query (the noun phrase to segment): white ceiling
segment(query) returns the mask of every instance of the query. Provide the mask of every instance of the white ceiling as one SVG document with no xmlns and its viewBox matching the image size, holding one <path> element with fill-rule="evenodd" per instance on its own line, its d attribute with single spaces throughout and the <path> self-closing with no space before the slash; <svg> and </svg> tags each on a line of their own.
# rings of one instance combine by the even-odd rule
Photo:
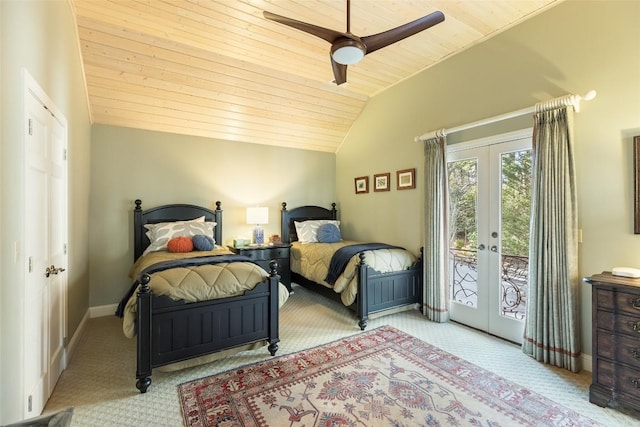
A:
<svg viewBox="0 0 640 427">
<path fill-rule="evenodd" d="M 368 55 L 360 62 L 348 67 L 346 85 L 335 86 L 329 56 L 330 43 L 306 33 L 265 19 L 261 12 L 266 11 L 339 31 L 346 31 L 346 0 L 70 0 L 75 14 L 93 123 L 112 125 L 238 141 L 328 152 L 335 152 L 370 98 L 399 82 L 556 4 L 562 0 L 440 0 L 351 0 L 351 32 L 361 37 L 385 31 L 439 10 L 445 14 L 445 22 Z"/>
</svg>

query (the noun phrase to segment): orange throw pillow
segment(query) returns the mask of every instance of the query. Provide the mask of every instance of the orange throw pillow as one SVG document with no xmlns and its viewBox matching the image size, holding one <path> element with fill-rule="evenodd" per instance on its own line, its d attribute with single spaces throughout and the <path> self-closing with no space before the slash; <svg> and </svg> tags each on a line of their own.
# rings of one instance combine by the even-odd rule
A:
<svg viewBox="0 0 640 427">
<path fill-rule="evenodd" d="M 183 236 L 179 237 L 171 238 L 167 244 L 168 251 L 174 253 L 185 253 L 193 251 L 193 242 L 191 237 Z"/>
</svg>

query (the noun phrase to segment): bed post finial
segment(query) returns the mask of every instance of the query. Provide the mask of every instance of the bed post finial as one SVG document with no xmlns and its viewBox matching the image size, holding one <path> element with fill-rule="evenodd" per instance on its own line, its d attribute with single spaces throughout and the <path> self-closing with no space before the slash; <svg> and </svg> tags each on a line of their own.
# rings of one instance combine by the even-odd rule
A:
<svg viewBox="0 0 640 427">
<path fill-rule="evenodd" d="M 142 274 L 139 280 L 140 286 L 141 284 L 139 291 L 141 293 L 150 293 L 150 288 L 149 283 L 151 279 L 149 275 L 150 274 Z"/>
<path fill-rule="evenodd" d="M 140 211 L 142 210 L 141 207 L 141 203 L 142 203 L 141 199 L 136 199 L 135 202 L 136 207 L 135 208 L 136 211 Z"/>
<path fill-rule="evenodd" d="M 335 213 L 336 209 L 336 204 L 334 201 L 331 205 L 332 207 L 332 211 L 334 211 Z"/>
<path fill-rule="evenodd" d="M 287 210 L 286 207 L 287 203 L 286 202 L 282 202 L 282 211 L 286 211 Z"/>
<path fill-rule="evenodd" d="M 215 203 L 216 207 L 216 210 L 221 210 L 221 203 L 220 201 L 216 201 Z"/>
</svg>

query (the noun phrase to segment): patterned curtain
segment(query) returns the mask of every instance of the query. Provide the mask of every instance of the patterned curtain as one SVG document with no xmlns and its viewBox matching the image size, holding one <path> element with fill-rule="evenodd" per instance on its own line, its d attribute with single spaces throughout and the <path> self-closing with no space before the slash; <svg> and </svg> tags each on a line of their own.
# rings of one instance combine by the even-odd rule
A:
<svg viewBox="0 0 640 427">
<path fill-rule="evenodd" d="M 448 180 L 446 157 L 446 142 L 444 137 L 437 137 L 424 142 L 425 158 L 424 180 L 425 188 L 424 228 L 425 232 L 424 251 L 424 278 L 423 301 L 423 313 L 428 319 L 438 322 L 445 322 L 449 320 L 449 287 L 448 272 L 449 258 L 447 225 L 448 217 L 448 200 L 447 196 Z"/>
<path fill-rule="evenodd" d="M 578 304 L 579 283 L 577 253 L 577 203 L 573 146 L 573 107 L 564 107 L 542 112 L 543 106 L 536 108 L 533 138 L 532 208 L 529 275 L 530 281 L 524 337 L 522 351 L 539 361 L 577 372 L 581 370 L 580 355 L 580 338 Z"/>
</svg>

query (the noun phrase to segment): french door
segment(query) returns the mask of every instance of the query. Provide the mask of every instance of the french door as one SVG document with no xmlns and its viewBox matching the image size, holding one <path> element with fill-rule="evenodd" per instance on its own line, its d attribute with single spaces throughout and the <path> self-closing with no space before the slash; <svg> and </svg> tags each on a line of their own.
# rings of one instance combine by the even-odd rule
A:
<svg viewBox="0 0 640 427">
<path fill-rule="evenodd" d="M 477 142 L 450 146 L 447 153 L 449 184 L 450 301 L 451 319 L 517 343 L 522 341 L 528 283 L 528 261 L 531 182 L 531 131 L 522 131 L 493 138 L 487 138 Z"/>
</svg>

